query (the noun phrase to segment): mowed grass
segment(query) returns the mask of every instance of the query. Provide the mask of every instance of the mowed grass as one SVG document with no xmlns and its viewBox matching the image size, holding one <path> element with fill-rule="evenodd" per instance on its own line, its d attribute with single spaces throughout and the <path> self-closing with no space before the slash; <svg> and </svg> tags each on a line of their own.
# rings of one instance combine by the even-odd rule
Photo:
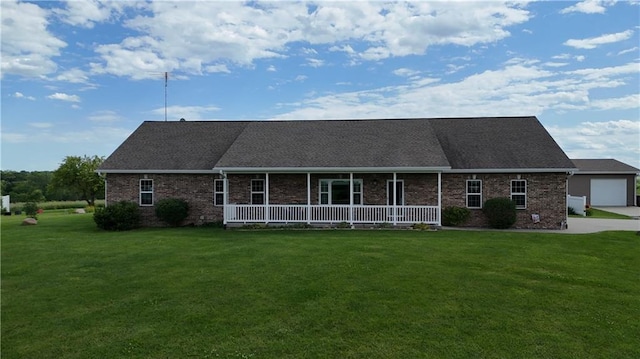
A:
<svg viewBox="0 0 640 359">
<path fill-rule="evenodd" d="M 632 232 L 609 232 L 585 235 L 477 231 L 341 230 L 276 230 L 246 231 L 203 228 L 149 229 L 115 233 L 97 231 L 90 215 L 44 212 L 37 226 L 19 226 L 22 217 L 2 217 L 2 358 L 468 358 L 640 358 L 640 237 Z"/>
</svg>

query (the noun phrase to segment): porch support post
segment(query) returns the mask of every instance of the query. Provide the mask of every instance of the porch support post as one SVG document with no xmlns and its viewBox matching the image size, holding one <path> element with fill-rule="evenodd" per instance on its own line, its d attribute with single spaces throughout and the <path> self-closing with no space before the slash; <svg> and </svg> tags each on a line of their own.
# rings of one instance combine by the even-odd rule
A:
<svg viewBox="0 0 640 359">
<path fill-rule="evenodd" d="M 395 171 L 393 174 L 393 183 L 392 187 L 393 199 L 393 225 L 396 226 L 397 224 L 397 174 Z"/>
<path fill-rule="evenodd" d="M 227 223 L 228 199 L 228 181 L 227 176 L 225 173 L 221 173 L 223 181 L 223 224 L 226 228 Z"/>
<path fill-rule="evenodd" d="M 265 223 L 269 223 L 269 173 L 265 173 L 265 197 L 264 206 L 265 204 L 264 211 L 264 217 Z"/>
<path fill-rule="evenodd" d="M 354 173 L 350 172 L 349 183 L 349 194 L 350 198 L 349 205 L 349 222 L 352 227 L 353 227 L 353 198 L 354 194 L 353 187 L 353 174 Z"/>
<path fill-rule="evenodd" d="M 307 211 L 306 215 L 307 219 L 307 224 L 311 224 L 311 175 L 309 171 L 307 174 Z"/>
<path fill-rule="evenodd" d="M 438 209 L 437 216 L 438 214 L 437 222 L 437 226 L 441 226 L 442 206 L 442 172 L 438 172 Z"/>
</svg>

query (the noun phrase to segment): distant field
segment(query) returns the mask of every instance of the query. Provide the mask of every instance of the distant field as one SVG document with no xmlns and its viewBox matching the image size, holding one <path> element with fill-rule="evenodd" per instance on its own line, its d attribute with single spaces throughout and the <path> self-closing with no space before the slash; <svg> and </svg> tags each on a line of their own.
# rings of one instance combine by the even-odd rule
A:
<svg viewBox="0 0 640 359">
<path fill-rule="evenodd" d="M 44 210 L 61 209 L 65 209 L 84 208 L 88 205 L 86 201 L 48 201 L 46 202 L 38 202 L 38 206 Z M 13 214 L 17 210 L 21 210 L 24 204 L 23 202 L 18 202 L 14 203 L 11 203 L 11 211 Z M 96 206 L 104 206 L 105 200 L 96 200 Z"/>
<path fill-rule="evenodd" d="M 632 232 L 610 232 L 584 235 L 475 231 L 346 230 L 274 230 L 248 231 L 205 228 L 148 229 L 117 233 L 97 231 L 90 214 L 73 215 L 63 211 L 44 211 L 37 226 L 19 226 L 23 216 L 2 217 L 2 293 L 1 358 L 488 358 L 640 358 L 640 245 L 640 237 Z"/>
</svg>

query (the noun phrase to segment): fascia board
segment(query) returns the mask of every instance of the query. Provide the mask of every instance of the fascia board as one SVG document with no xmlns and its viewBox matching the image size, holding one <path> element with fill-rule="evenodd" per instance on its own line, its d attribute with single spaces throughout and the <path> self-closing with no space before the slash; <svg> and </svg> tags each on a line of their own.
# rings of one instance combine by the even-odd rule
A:
<svg viewBox="0 0 640 359">
<path fill-rule="evenodd" d="M 450 167 L 275 167 L 271 168 L 261 167 L 216 167 L 213 172 L 238 173 L 317 173 L 330 173 L 339 172 L 346 173 L 350 172 L 355 173 L 391 173 L 395 172 L 400 173 L 433 173 L 445 171 L 450 169 Z"/>
<path fill-rule="evenodd" d="M 577 168 L 484 168 L 480 169 L 455 169 L 445 170 L 444 173 L 557 173 L 561 172 L 566 173 L 573 173 L 577 172 Z"/>
<path fill-rule="evenodd" d="M 170 170 L 162 169 L 164 170 L 154 169 L 137 169 L 133 170 L 129 169 L 128 170 L 114 169 L 104 169 L 102 170 L 96 170 L 95 172 L 100 174 L 104 173 L 106 174 L 110 173 L 125 174 L 178 174 L 207 174 L 218 173 L 215 171 L 210 169 L 192 170 Z"/>
</svg>

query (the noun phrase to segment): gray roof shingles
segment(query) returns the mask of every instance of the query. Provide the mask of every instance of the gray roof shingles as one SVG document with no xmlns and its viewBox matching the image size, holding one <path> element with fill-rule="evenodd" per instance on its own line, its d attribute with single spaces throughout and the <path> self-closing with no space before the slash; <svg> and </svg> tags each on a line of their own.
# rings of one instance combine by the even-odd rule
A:
<svg viewBox="0 0 640 359">
<path fill-rule="evenodd" d="M 250 123 L 247 127 L 218 162 L 217 167 L 282 168 L 311 168 L 332 167 L 336 168 L 411 167 L 449 167 L 449 164 L 428 121 L 420 120 L 327 120 L 325 121 L 279 121 Z"/>
<path fill-rule="evenodd" d="M 515 117 L 511 118 L 467 118 L 291 121 L 219 121 L 145 122 L 101 165 L 100 170 L 113 172 L 137 170 L 205 171 L 218 168 L 396 168 L 509 169 L 564 169 L 576 168 L 535 117 Z"/>
<path fill-rule="evenodd" d="M 234 121 L 219 122 L 215 121 L 181 122 L 157 122 L 147 121 L 137 128 L 100 166 L 100 170 L 210 170 L 242 131 L 248 122 Z"/>
<path fill-rule="evenodd" d="M 640 169 L 634 167 L 614 159 L 571 159 L 580 172 L 600 172 L 607 173 L 605 172 L 616 173 L 640 173 Z"/>
<path fill-rule="evenodd" d="M 536 118 L 537 117 L 500 117 L 478 118 L 454 118 L 434 119 L 430 120 L 440 142 L 453 169 L 543 169 L 556 168 L 569 169 L 575 167 L 570 160 L 555 141 Z"/>
</svg>

